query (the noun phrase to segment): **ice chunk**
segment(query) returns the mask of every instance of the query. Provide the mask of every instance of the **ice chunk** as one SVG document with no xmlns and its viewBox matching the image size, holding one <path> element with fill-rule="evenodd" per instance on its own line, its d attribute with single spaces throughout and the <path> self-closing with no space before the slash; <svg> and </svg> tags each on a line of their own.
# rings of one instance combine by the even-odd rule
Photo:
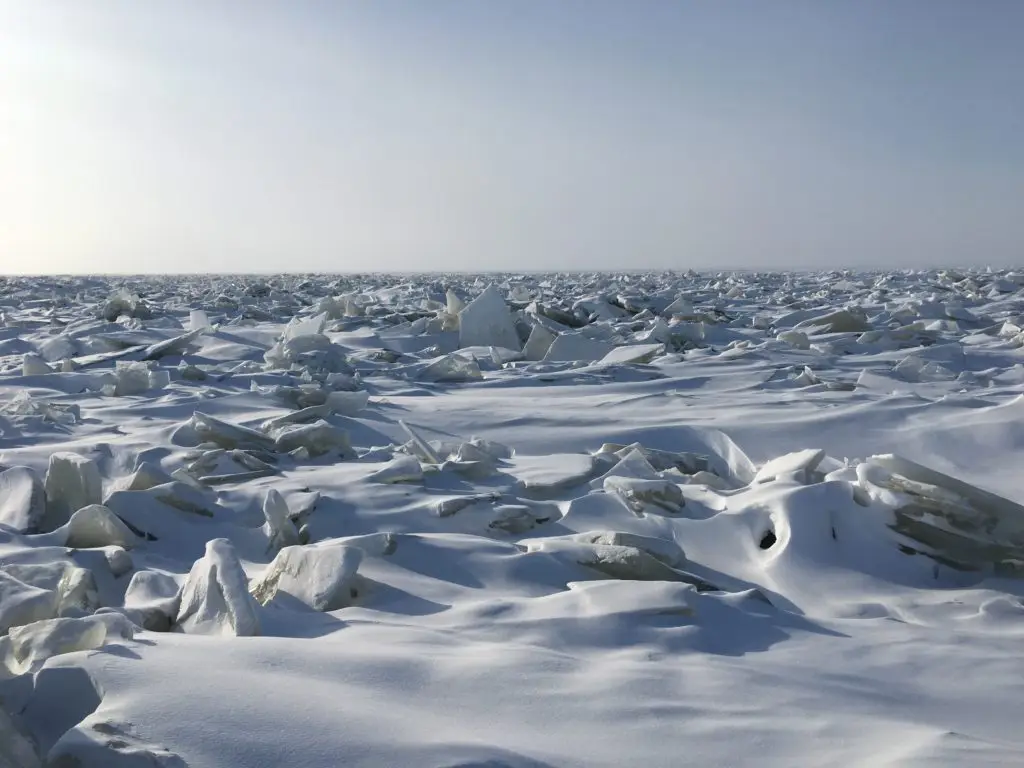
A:
<svg viewBox="0 0 1024 768">
<path fill-rule="evenodd" d="M 411 456 L 402 456 L 389 461 L 385 466 L 369 475 L 366 479 L 371 482 L 388 484 L 405 483 L 417 483 L 423 481 L 423 472 L 419 461 Z"/>
<path fill-rule="evenodd" d="M 116 361 L 114 374 L 116 382 L 109 394 L 120 397 L 142 394 L 152 389 L 159 389 L 165 387 L 169 382 L 169 372 L 161 370 L 153 370 L 147 362 L 124 361 Z"/>
<path fill-rule="evenodd" d="M 856 467 L 859 486 L 871 498 L 896 509 L 893 529 L 918 543 L 921 552 L 958 569 L 993 571 L 1001 576 L 1024 576 L 1024 507 L 987 491 L 898 456 L 883 455 L 872 457 Z"/>
<path fill-rule="evenodd" d="M 289 426 L 276 434 L 274 446 L 278 452 L 291 452 L 301 448 L 306 450 L 309 456 L 319 456 L 335 450 L 348 459 L 354 456 L 347 432 L 321 419 L 311 424 Z"/>
<path fill-rule="evenodd" d="M 198 330 L 207 328 L 211 325 L 206 312 L 201 309 L 190 310 L 189 324 L 190 330 Z"/>
<path fill-rule="evenodd" d="M 590 543 L 570 536 L 528 540 L 519 543 L 530 553 L 545 553 L 557 556 L 594 570 L 606 576 L 618 579 L 650 581 L 687 581 L 686 576 L 644 550 L 632 546 Z"/>
<path fill-rule="evenodd" d="M 301 337 L 306 336 L 318 335 L 322 334 L 326 324 L 327 318 L 327 313 L 321 313 L 315 316 L 303 319 L 297 318 L 293 318 L 285 328 L 282 337 L 285 342 Z"/>
<path fill-rule="evenodd" d="M 533 326 L 523 351 L 525 359 L 531 361 L 539 361 L 543 359 L 551 345 L 557 337 L 557 334 L 549 330 L 539 323 Z"/>
<path fill-rule="evenodd" d="M 260 624 L 255 604 L 248 591 L 246 575 L 231 543 L 226 539 L 215 539 L 207 542 L 205 555 L 195 562 L 182 589 L 180 606 L 175 622 L 176 627 L 187 633 L 214 635 L 252 636 L 260 634 Z"/>
<path fill-rule="evenodd" d="M 268 540 L 268 551 L 276 552 L 285 547 L 299 544 L 299 532 L 289 515 L 289 511 L 286 501 L 276 489 L 268 489 L 264 498 L 262 509 L 264 514 L 265 522 L 262 529 Z"/>
<path fill-rule="evenodd" d="M 395 534 L 388 532 L 377 532 L 375 533 L 343 537 L 331 540 L 339 544 L 360 549 L 366 556 L 375 557 L 389 556 L 397 550 L 397 538 Z"/>
<path fill-rule="evenodd" d="M 545 511 L 522 504 L 505 504 L 494 507 L 494 517 L 487 527 L 515 535 L 521 534 L 531 530 L 539 524 L 546 522 L 557 516 L 557 510 Z"/>
<path fill-rule="evenodd" d="M 149 495 L 167 505 L 179 510 L 207 517 L 214 517 L 218 507 L 215 497 L 208 491 L 185 482 L 174 481 L 155 486 L 148 490 Z"/>
<path fill-rule="evenodd" d="M 662 479 L 657 472 L 638 447 L 629 447 L 619 459 L 617 454 L 611 454 L 612 459 L 618 458 L 617 463 L 603 475 L 591 482 L 591 487 L 599 490 L 605 488 L 605 481 L 611 477 L 632 478 L 642 480 L 661 481 Z M 602 456 L 604 451 L 597 453 Z"/>
<path fill-rule="evenodd" d="M 511 313 L 500 291 L 492 284 L 459 312 L 459 347 L 484 346 L 495 346 L 518 350 L 522 348 Z"/>
<path fill-rule="evenodd" d="M 419 378 L 426 381 L 455 383 L 481 380 L 483 376 L 476 359 L 471 356 L 463 356 L 455 354 L 449 354 L 436 358 L 419 372 Z"/>
<path fill-rule="evenodd" d="M 101 316 L 109 322 L 114 322 L 123 314 L 134 318 L 145 319 L 151 317 L 151 312 L 145 302 L 138 296 L 126 291 L 120 291 L 104 303 L 101 309 Z"/>
<path fill-rule="evenodd" d="M 65 527 L 65 547 L 82 549 L 103 547 L 111 545 L 132 548 L 138 541 L 135 535 L 122 520 L 106 507 L 98 504 L 93 504 L 84 507 L 74 512 Z"/>
<path fill-rule="evenodd" d="M 35 398 L 26 390 L 21 390 L 9 401 L 0 407 L 0 415 L 6 415 L 18 420 L 37 418 L 43 421 L 67 426 L 79 423 L 81 419 L 80 408 L 77 404 L 55 403 Z"/>
<path fill-rule="evenodd" d="M 676 316 L 680 316 L 684 318 L 688 318 L 695 317 L 697 314 L 693 305 L 688 299 L 683 296 L 679 296 L 663 310 L 662 314 L 669 317 Z"/>
<path fill-rule="evenodd" d="M 458 316 L 458 315 L 466 305 L 460 297 L 455 292 L 450 289 L 446 290 L 446 312 L 449 314 Z"/>
<path fill-rule="evenodd" d="M 280 593 L 288 594 L 317 611 L 328 611 L 340 609 L 350 604 L 356 596 L 356 577 L 363 555 L 362 549 L 341 544 L 336 541 L 326 541 L 315 545 L 286 547 L 280 551 L 262 576 L 252 585 L 252 595 L 265 606 Z"/>
<path fill-rule="evenodd" d="M 66 359 L 74 357 L 76 351 L 75 344 L 72 338 L 64 334 L 61 334 L 48 339 L 40 345 L 39 350 L 41 357 L 48 362 L 53 363 Z"/>
<path fill-rule="evenodd" d="M 772 481 L 784 476 L 788 476 L 803 484 L 811 484 L 820 480 L 815 471 L 825 457 L 825 451 L 821 449 L 806 449 L 801 451 L 793 452 L 771 460 L 760 468 L 754 478 L 754 483 L 763 483 Z"/>
<path fill-rule="evenodd" d="M 794 328 L 799 329 L 806 328 L 818 330 L 827 333 L 861 333 L 871 330 L 871 326 L 862 311 L 853 309 L 841 309 L 822 315 L 809 318 L 796 324 Z"/>
<path fill-rule="evenodd" d="M 78 454 L 70 452 L 58 452 L 51 454 L 44 485 L 47 501 L 47 511 L 44 526 L 47 530 L 52 530 L 68 522 L 72 513 L 84 507 L 101 502 L 102 490 L 99 469 L 94 461 Z"/>
<path fill-rule="evenodd" d="M 177 355 L 184 354 L 192 343 L 201 335 L 206 332 L 207 328 L 199 328 L 146 347 L 142 354 L 143 360 L 156 360 L 169 355 Z"/>
<path fill-rule="evenodd" d="M 102 548 L 108 566 L 113 576 L 118 578 L 132 571 L 134 567 L 134 563 L 131 556 L 122 546 L 111 545 Z"/>
<path fill-rule="evenodd" d="M 53 593 L 55 612 L 47 617 L 89 614 L 99 608 L 100 604 L 95 579 L 91 571 L 74 565 L 70 560 L 57 560 L 43 563 L 13 563 L 0 567 L 0 571 L 24 584 Z"/>
<path fill-rule="evenodd" d="M 0 568 L 0 635 L 6 634 L 10 628 L 20 626 L 34 622 L 56 617 L 58 608 L 58 597 L 56 592 L 26 584 Z"/>
<path fill-rule="evenodd" d="M 631 533 L 615 531 L 589 531 L 583 533 L 575 534 L 568 537 L 573 540 L 596 545 L 623 546 L 633 547 L 644 551 L 651 556 L 672 567 L 682 567 L 686 562 L 686 556 L 681 547 L 674 541 Z"/>
<path fill-rule="evenodd" d="M 127 640 L 134 636 L 134 627 L 128 619 L 118 613 L 105 613 L 81 618 L 59 618 L 40 621 L 14 628 L 9 632 L 10 642 L 3 660 L 8 668 L 16 674 L 38 671 L 49 658 L 63 654 L 100 648 L 113 640 Z"/>
<path fill-rule="evenodd" d="M 595 458 L 602 460 L 608 456 L 622 460 L 630 459 L 615 470 L 625 476 L 632 476 L 651 479 L 648 469 L 635 458 L 628 455 L 635 451 L 651 469 L 660 472 L 673 469 L 687 475 L 709 470 L 709 459 L 707 455 L 688 452 L 676 452 L 650 448 L 638 443 L 627 445 L 604 443 Z"/>
<path fill-rule="evenodd" d="M 196 443 L 210 442 L 227 449 L 250 446 L 268 449 L 273 447 L 273 438 L 259 431 L 224 421 L 196 410 L 189 422 L 179 429 L 175 436 L 177 438 L 179 433 L 184 435 L 191 431 Z"/>
<path fill-rule="evenodd" d="M 655 344 L 642 344 L 618 347 L 610 351 L 600 360 L 600 364 L 639 364 L 648 363 L 656 357 L 664 352 L 665 348 L 664 344 L 659 343 Z"/>
<path fill-rule="evenodd" d="M 298 336 L 278 342 L 265 353 L 264 358 L 268 369 L 285 369 L 295 366 L 300 366 L 319 373 L 351 372 L 343 347 L 333 343 L 323 333 Z"/>
<path fill-rule="evenodd" d="M 15 466 L 0 472 L 0 524 L 22 533 L 36 533 L 43 521 L 46 510 L 46 497 L 43 484 L 34 470 L 27 467 Z"/>
<path fill-rule="evenodd" d="M 604 479 L 603 487 L 606 492 L 615 493 L 621 498 L 629 509 L 638 514 L 647 511 L 647 505 L 653 505 L 673 514 L 680 514 L 686 502 L 680 487 L 673 482 L 663 479 L 649 480 L 617 476 L 611 476 Z"/>
<path fill-rule="evenodd" d="M 126 615 L 144 629 L 155 631 L 169 631 L 180 607 L 180 587 L 176 579 L 170 575 L 150 570 L 143 570 L 135 573 L 128 586 L 124 600 L 124 606 Z"/>
<path fill-rule="evenodd" d="M 602 359 L 614 349 L 614 345 L 608 342 L 594 339 L 580 333 L 566 333 L 558 336 L 549 347 L 543 359 L 548 362 L 563 361 L 584 361 L 588 362 Z"/>
<path fill-rule="evenodd" d="M 142 462 L 132 474 L 117 481 L 112 486 L 111 491 L 138 491 L 147 490 L 156 486 L 172 482 L 173 478 L 158 465 L 148 462 Z"/>
<path fill-rule="evenodd" d="M 553 493 L 578 485 L 590 479 L 595 470 L 595 459 L 588 454 L 550 454 L 543 456 L 516 456 L 512 461 L 512 467 L 507 472 L 516 479 L 525 492 L 534 495 Z"/>
<path fill-rule="evenodd" d="M 776 338 L 780 341 L 784 342 L 798 349 L 805 350 L 810 350 L 810 341 L 807 335 L 801 331 L 795 330 L 786 330 L 778 333 Z"/>
<path fill-rule="evenodd" d="M 441 457 L 428 442 L 423 438 L 414 427 L 403 420 L 399 419 L 398 423 L 410 438 L 410 441 L 414 454 L 418 456 L 424 461 L 431 464 L 441 464 Z"/>
<path fill-rule="evenodd" d="M 369 399 L 369 393 L 363 389 L 356 391 L 335 391 L 328 393 L 326 403 L 330 411 L 349 417 L 355 416 L 356 414 L 367 406 Z"/>
<path fill-rule="evenodd" d="M 22 375 L 27 376 L 34 376 L 52 373 L 53 369 L 38 354 L 30 353 L 25 353 L 22 358 Z"/>
<path fill-rule="evenodd" d="M 453 497 L 441 500 L 435 504 L 434 509 L 439 517 L 449 517 L 477 503 L 494 502 L 500 499 L 500 494 L 494 493 L 480 493 Z"/>
</svg>

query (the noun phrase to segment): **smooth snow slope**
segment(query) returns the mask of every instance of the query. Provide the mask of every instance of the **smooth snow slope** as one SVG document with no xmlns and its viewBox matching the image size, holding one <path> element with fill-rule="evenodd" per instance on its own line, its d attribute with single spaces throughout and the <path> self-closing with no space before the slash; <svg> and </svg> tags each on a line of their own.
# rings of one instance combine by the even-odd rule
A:
<svg viewBox="0 0 1024 768">
<path fill-rule="evenodd" d="M 0 766 L 623 766 L 847 766 L 1020 765 L 1024 755 L 1016 714 L 1022 680 L 1024 516 L 1018 466 L 1024 442 L 1024 274 L 982 271 L 878 274 L 348 276 L 7 279 L 0 307 Z M 934 475 L 878 456 L 893 453 L 944 474 Z"/>
</svg>

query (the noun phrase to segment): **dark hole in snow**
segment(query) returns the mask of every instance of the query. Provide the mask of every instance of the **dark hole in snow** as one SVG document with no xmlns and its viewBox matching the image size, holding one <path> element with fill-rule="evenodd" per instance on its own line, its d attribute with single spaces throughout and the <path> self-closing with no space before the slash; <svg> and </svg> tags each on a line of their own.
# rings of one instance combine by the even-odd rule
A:
<svg viewBox="0 0 1024 768">
<path fill-rule="evenodd" d="M 770 548 L 776 543 L 777 539 L 775 532 L 769 528 L 762 536 L 759 543 L 759 547 L 763 550 L 766 550 Z"/>
</svg>

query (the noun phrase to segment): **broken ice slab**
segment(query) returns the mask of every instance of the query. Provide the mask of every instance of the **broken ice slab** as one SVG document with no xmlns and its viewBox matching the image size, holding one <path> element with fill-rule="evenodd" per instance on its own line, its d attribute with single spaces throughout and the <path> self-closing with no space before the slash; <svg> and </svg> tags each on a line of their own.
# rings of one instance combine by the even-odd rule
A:
<svg viewBox="0 0 1024 768">
<path fill-rule="evenodd" d="M 656 471 L 675 469 L 684 474 L 693 474 L 697 472 L 709 470 L 709 460 L 707 455 L 688 452 L 677 452 L 650 448 L 638 443 L 627 445 L 611 443 L 604 443 L 594 457 L 600 460 L 606 457 L 617 461 L 625 459 L 631 452 L 636 451 L 642 456 L 649 466 Z"/>
<path fill-rule="evenodd" d="M 179 610 L 181 590 L 177 580 L 172 575 L 150 570 L 141 570 L 134 573 L 127 588 L 124 599 L 124 613 L 135 623 L 147 630 L 168 632 Z"/>
<path fill-rule="evenodd" d="M 115 384 L 103 386 L 104 394 L 120 397 L 143 394 L 151 390 L 164 388 L 170 383 L 170 375 L 168 370 L 155 368 L 145 362 L 123 361 L 118 360 L 115 364 L 114 376 Z"/>
<path fill-rule="evenodd" d="M 346 431 L 321 419 L 309 424 L 287 426 L 275 433 L 274 447 L 278 452 L 286 453 L 305 448 L 309 456 L 314 457 L 336 451 L 344 458 L 356 458 Z"/>
<path fill-rule="evenodd" d="M 871 326 L 862 310 L 858 308 L 851 308 L 828 312 L 807 319 L 797 323 L 794 328 L 799 330 L 806 329 L 811 333 L 860 333 L 871 330 Z"/>
<path fill-rule="evenodd" d="M 595 473 L 597 464 L 594 458 L 587 454 L 551 454 L 538 456 L 526 456 L 518 455 L 510 459 L 511 466 L 502 470 L 514 478 L 524 493 L 537 497 L 554 494 L 589 481 Z"/>
<path fill-rule="evenodd" d="M 802 484 L 810 484 L 821 481 L 822 476 L 815 471 L 825 457 L 825 451 L 821 449 L 806 449 L 778 457 L 768 462 L 760 468 L 754 478 L 754 483 L 764 483 L 773 481 L 784 477 L 793 479 Z"/>
<path fill-rule="evenodd" d="M 34 589 L 51 593 L 53 613 L 39 618 L 53 618 L 59 616 L 87 615 L 100 608 L 100 603 L 95 578 L 90 570 L 78 566 L 70 560 L 59 559 L 37 563 L 13 563 L 0 566 L 0 573 Z M 0 605 L 14 605 L 13 600 L 0 600 Z"/>
<path fill-rule="evenodd" d="M 9 642 L 4 648 L 1 660 L 13 674 L 24 674 L 38 671 L 48 659 L 58 655 L 80 651 L 97 649 L 117 639 L 128 640 L 134 636 L 134 625 L 125 617 L 116 613 L 103 613 L 80 618 L 59 618 L 40 621 L 12 629 L 9 634 Z"/>
<path fill-rule="evenodd" d="M 661 479 L 651 480 L 617 476 L 604 478 L 603 487 L 605 491 L 619 496 L 630 510 L 639 515 L 653 511 L 650 507 L 655 507 L 671 514 L 680 514 L 685 506 L 685 499 L 679 486 L 672 481 Z"/>
<path fill-rule="evenodd" d="M 5 416 L 19 424 L 26 424 L 36 420 L 66 427 L 80 423 L 81 419 L 80 407 L 76 404 L 70 403 L 56 403 L 40 398 L 33 397 L 27 390 L 20 390 L 8 401 L 0 405 L 0 416 Z"/>
<path fill-rule="evenodd" d="M 523 350 L 523 355 L 526 360 L 531 361 L 539 361 L 543 359 L 554 340 L 557 338 L 557 334 L 538 323 L 533 326 Z"/>
<path fill-rule="evenodd" d="M 34 353 L 25 353 L 22 358 L 22 376 L 35 376 L 53 373 L 53 370 L 47 362 L 40 356 Z"/>
<path fill-rule="evenodd" d="M 416 483 L 423 482 L 423 471 L 418 459 L 412 456 L 401 456 L 395 458 L 376 471 L 367 476 L 367 481 L 377 483 L 387 484 Z"/>
<path fill-rule="evenodd" d="M 97 504 L 93 504 L 81 508 L 73 513 L 69 521 L 61 530 L 63 534 L 65 547 L 83 549 L 111 546 L 119 546 L 127 549 L 135 545 L 138 539 L 128 526 L 107 507 Z"/>
<path fill-rule="evenodd" d="M 263 355 L 268 370 L 278 370 L 299 367 L 321 374 L 340 373 L 352 373 L 344 348 L 332 342 L 324 334 L 309 334 L 278 341 Z"/>
<path fill-rule="evenodd" d="M 553 509 L 545 510 L 540 510 L 525 504 L 502 504 L 494 507 L 492 520 L 488 524 L 488 529 L 500 531 L 513 535 L 523 534 L 539 525 L 559 516 L 557 508 L 552 505 Z"/>
<path fill-rule="evenodd" d="M 199 328 L 162 341 L 152 344 L 145 348 L 141 356 L 143 360 L 156 360 L 166 356 L 184 354 L 198 337 L 206 332 L 208 328 Z"/>
<path fill-rule="evenodd" d="M 653 344 L 640 344 L 617 347 L 609 352 L 599 360 L 599 364 L 644 364 L 649 363 L 655 358 L 664 353 L 666 347 L 662 342 Z"/>
<path fill-rule="evenodd" d="M 175 627 L 187 633 L 213 635 L 251 636 L 260 634 L 260 623 L 256 604 L 248 591 L 247 577 L 231 543 L 226 539 L 215 539 L 207 542 L 205 555 L 194 563 L 182 588 L 180 607 L 175 620 Z"/>
<path fill-rule="evenodd" d="M 190 311 L 189 322 L 189 328 L 194 331 L 206 328 L 211 325 L 207 313 L 201 309 L 195 309 Z"/>
<path fill-rule="evenodd" d="M 1024 506 L 904 458 L 892 454 L 872 457 L 857 467 L 858 483 L 870 497 L 894 508 L 895 519 L 892 528 L 913 542 L 909 549 L 925 554 L 949 566 L 964 570 L 990 571 L 998 575 L 1018 577 L 1024 576 Z"/>
<path fill-rule="evenodd" d="M 509 307 L 499 290 L 492 283 L 481 294 L 459 311 L 459 347 L 488 346 L 503 347 L 519 351 L 522 347 Z"/>
<path fill-rule="evenodd" d="M 15 466 L 0 472 L 0 524 L 21 533 L 36 533 L 43 521 L 46 510 L 46 497 L 43 483 L 35 471 L 27 467 Z"/>
<path fill-rule="evenodd" d="M 327 319 L 327 313 L 321 313 L 309 318 L 293 318 L 285 328 L 282 337 L 285 342 L 304 336 L 318 335 L 323 333 Z"/>
<path fill-rule="evenodd" d="M 786 330 L 781 332 L 775 337 L 780 341 L 784 342 L 798 349 L 805 350 L 810 350 L 810 341 L 807 335 L 801 331 L 795 330 Z"/>
<path fill-rule="evenodd" d="M 253 447 L 272 450 L 274 446 L 274 438 L 260 431 L 227 422 L 196 410 L 190 420 L 176 430 L 172 438 L 178 445 L 196 445 L 206 442 L 213 443 L 224 448 Z"/>
<path fill-rule="evenodd" d="M 93 460 L 72 452 L 58 452 L 51 455 L 45 479 L 44 486 L 47 499 L 47 509 L 42 529 L 46 531 L 53 530 L 68 522 L 72 513 L 84 507 L 101 502 L 102 486 L 98 465 Z"/>
<path fill-rule="evenodd" d="M 300 538 L 299 531 L 291 517 L 287 503 L 278 491 L 274 489 L 268 489 L 265 495 L 262 507 L 265 520 L 262 530 L 268 541 L 267 551 L 276 553 L 285 547 L 300 544 Z"/>
<path fill-rule="evenodd" d="M 279 552 L 261 577 L 255 580 L 251 588 L 251 594 L 259 603 L 266 605 L 273 601 L 278 594 L 286 594 L 317 611 L 330 611 L 349 606 L 358 595 L 357 574 L 364 552 L 360 548 L 343 544 L 336 540 L 329 540 L 311 545 L 286 547 Z"/>
<path fill-rule="evenodd" d="M 58 597 L 55 592 L 27 584 L 13 576 L 0 569 L 0 635 L 6 634 L 11 628 L 50 618 L 54 618 L 57 614 Z"/>
<path fill-rule="evenodd" d="M 152 317 L 152 313 L 145 301 L 136 294 L 125 291 L 120 291 L 108 299 L 100 309 L 100 316 L 109 322 L 113 322 L 123 315 L 134 318 L 145 319 Z"/>
<path fill-rule="evenodd" d="M 616 531 L 589 531 L 582 533 L 574 534 L 569 537 L 573 540 L 596 545 L 628 546 L 643 550 L 655 558 L 672 567 L 683 567 L 687 561 L 684 551 L 676 542 L 661 538 L 645 536 L 639 534 Z"/>
<path fill-rule="evenodd" d="M 600 543 L 602 538 L 592 541 L 572 535 L 525 540 L 519 543 L 528 554 L 540 553 L 593 570 L 605 576 L 617 579 L 643 581 L 672 581 L 690 583 L 703 590 L 712 590 L 714 586 L 691 574 L 667 564 L 664 560 L 648 551 L 644 543 L 634 540 L 633 545 Z"/>
<path fill-rule="evenodd" d="M 465 509 L 478 503 L 493 503 L 501 499 L 501 494 L 496 492 L 490 492 L 451 497 L 440 500 L 434 505 L 434 509 L 438 517 L 448 517 L 458 513 Z"/>
<path fill-rule="evenodd" d="M 473 357 L 452 353 L 434 359 L 427 365 L 419 370 L 417 377 L 422 380 L 432 382 L 458 383 L 482 380 L 483 376 L 477 360 Z"/>
<path fill-rule="evenodd" d="M 566 333 L 558 336 L 551 344 L 543 358 L 547 362 L 591 362 L 602 359 L 614 349 L 614 345 L 609 342 L 592 338 L 581 333 Z"/>
<path fill-rule="evenodd" d="M 142 462 L 133 473 L 114 482 L 109 491 L 136 491 L 147 490 L 156 486 L 171 482 L 173 478 L 158 465 L 150 462 Z"/>
</svg>

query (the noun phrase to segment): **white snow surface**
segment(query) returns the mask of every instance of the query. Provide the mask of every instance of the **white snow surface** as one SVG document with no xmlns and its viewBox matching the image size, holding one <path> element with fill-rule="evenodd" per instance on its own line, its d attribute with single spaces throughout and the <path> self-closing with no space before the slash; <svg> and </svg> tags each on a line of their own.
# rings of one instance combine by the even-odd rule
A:
<svg viewBox="0 0 1024 768">
<path fill-rule="evenodd" d="M 891 272 L 476 275 L 349 275 L 0 278 L 0 768 L 51 766 L 407 766 L 419 768 L 621 766 L 975 766 L 1024 764 L 1024 737 L 1016 721 L 1024 668 L 1024 498 L 1019 467 L 1024 454 L 1024 276 L 996 269 Z"/>
</svg>

